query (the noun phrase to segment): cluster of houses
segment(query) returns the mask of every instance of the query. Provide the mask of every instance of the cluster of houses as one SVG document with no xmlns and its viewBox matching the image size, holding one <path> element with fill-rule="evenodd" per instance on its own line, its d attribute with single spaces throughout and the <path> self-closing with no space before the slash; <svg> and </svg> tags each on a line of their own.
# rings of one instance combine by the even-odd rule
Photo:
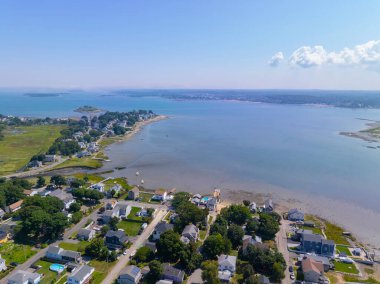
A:
<svg viewBox="0 0 380 284">
<path fill-rule="evenodd" d="M 31 160 L 27 165 L 28 168 L 37 168 L 43 166 L 45 164 L 52 163 L 60 160 L 60 156 L 58 155 L 44 155 L 44 157 L 42 161 L 38 160 Z"/>
<path fill-rule="evenodd" d="M 200 207 L 206 208 L 210 211 L 215 211 L 217 210 L 217 206 L 220 202 L 221 198 L 221 193 L 220 189 L 215 189 L 212 195 L 210 196 L 203 196 L 200 194 L 196 194 L 191 198 L 191 202 L 196 205 Z"/>
<path fill-rule="evenodd" d="M 100 150 L 99 146 L 97 142 L 92 142 L 88 143 L 84 142 L 78 142 L 79 147 L 81 148 L 81 152 L 79 152 L 76 156 L 79 158 L 90 156 Z"/>
</svg>

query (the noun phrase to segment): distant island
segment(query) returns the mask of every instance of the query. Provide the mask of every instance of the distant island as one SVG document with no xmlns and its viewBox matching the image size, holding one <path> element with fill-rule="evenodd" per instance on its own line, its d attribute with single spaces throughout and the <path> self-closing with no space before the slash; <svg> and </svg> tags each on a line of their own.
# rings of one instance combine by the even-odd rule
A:
<svg viewBox="0 0 380 284">
<path fill-rule="evenodd" d="M 26 95 L 24 96 L 35 97 L 43 98 L 48 97 L 57 97 L 63 94 L 64 93 L 27 93 L 23 95 Z"/>
<path fill-rule="evenodd" d="M 84 113 L 97 113 L 102 111 L 101 109 L 91 106 L 86 106 L 88 105 L 84 106 L 78 108 L 74 110 L 75 112 Z"/>
<path fill-rule="evenodd" d="M 380 122 L 378 121 L 368 120 L 366 121 L 370 121 L 366 124 L 367 128 L 359 131 L 353 132 L 340 132 L 340 134 L 348 137 L 357 138 L 363 140 L 367 142 L 380 142 Z M 379 147 L 375 147 L 367 146 L 370 148 L 377 148 Z M 363 119 L 357 118 L 360 120 L 365 120 L 367 119 Z"/>
</svg>

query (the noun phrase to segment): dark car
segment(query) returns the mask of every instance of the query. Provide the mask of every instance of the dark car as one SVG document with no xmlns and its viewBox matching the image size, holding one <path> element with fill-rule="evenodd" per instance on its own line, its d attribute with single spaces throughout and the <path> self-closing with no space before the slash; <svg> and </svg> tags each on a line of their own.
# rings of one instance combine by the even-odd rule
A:
<svg viewBox="0 0 380 284">
<path fill-rule="evenodd" d="M 15 267 L 19 265 L 17 262 L 11 262 L 10 265 Z"/>
<path fill-rule="evenodd" d="M 289 266 L 289 272 L 293 272 L 293 266 Z"/>
</svg>

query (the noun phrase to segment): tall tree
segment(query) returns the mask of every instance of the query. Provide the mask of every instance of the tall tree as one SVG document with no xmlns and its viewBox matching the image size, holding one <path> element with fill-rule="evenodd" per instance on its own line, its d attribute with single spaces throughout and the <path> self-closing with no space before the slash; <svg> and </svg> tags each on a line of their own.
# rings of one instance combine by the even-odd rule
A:
<svg viewBox="0 0 380 284">
<path fill-rule="evenodd" d="M 202 263 L 202 279 L 205 283 L 210 284 L 219 284 L 220 282 L 219 278 L 218 277 L 218 263 L 215 261 L 206 261 Z"/>
</svg>

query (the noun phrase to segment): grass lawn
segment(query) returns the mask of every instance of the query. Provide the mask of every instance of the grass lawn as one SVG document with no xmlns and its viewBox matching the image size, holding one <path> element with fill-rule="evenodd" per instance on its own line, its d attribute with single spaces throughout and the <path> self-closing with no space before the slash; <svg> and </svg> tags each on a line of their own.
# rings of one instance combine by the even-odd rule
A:
<svg viewBox="0 0 380 284">
<path fill-rule="evenodd" d="M 344 281 L 348 282 L 365 283 L 371 283 L 380 284 L 380 282 L 377 280 L 371 277 L 368 278 L 363 280 L 358 278 L 358 277 L 353 276 L 349 275 L 344 275 Z"/>
<path fill-rule="evenodd" d="M 112 262 L 108 263 L 104 261 L 95 260 L 91 260 L 89 263 L 89 265 L 95 268 L 95 271 L 92 276 L 91 283 L 94 284 L 98 284 L 102 282 L 102 281 L 106 276 L 108 272 L 109 271 L 110 271 L 115 264 L 117 262 Z"/>
<path fill-rule="evenodd" d="M 27 164 L 33 155 L 46 152 L 56 139 L 60 136 L 60 132 L 65 126 L 51 125 L 48 126 L 27 126 L 11 128 L 7 128 L 4 132 L 4 139 L 0 143 L 0 175 L 10 174 L 17 171 Z"/>
<path fill-rule="evenodd" d="M 76 167 L 82 167 L 86 168 L 95 169 L 100 168 L 102 165 L 102 161 L 90 158 L 91 157 L 79 158 L 74 157 L 54 167 L 53 169 L 58 169 Z"/>
<path fill-rule="evenodd" d="M 107 180 L 105 183 L 106 188 L 110 188 L 116 184 L 116 183 L 123 187 L 125 189 L 130 189 L 131 187 L 128 183 L 126 178 L 115 178 L 113 179 Z"/>
<path fill-rule="evenodd" d="M 59 276 L 57 272 L 51 271 L 49 268 L 51 264 L 53 264 L 54 263 L 50 262 L 40 260 L 35 264 L 41 266 L 41 267 L 37 272 L 44 275 L 42 278 L 40 283 L 45 284 L 49 284 L 58 280 L 61 276 Z M 64 274 L 65 272 L 66 271 L 61 272 Z"/>
<path fill-rule="evenodd" d="M 348 264 L 341 262 L 335 261 L 334 263 L 335 267 L 335 271 L 338 271 L 347 273 L 358 274 L 359 272 L 354 263 L 352 264 Z"/>
<path fill-rule="evenodd" d="M 31 246 L 25 245 L 16 244 L 13 242 L 8 242 L 1 245 L 0 246 L 0 252 L 1 256 L 5 259 L 7 264 L 11 263 L 12 262 L 16 262 L 20 264 L 24 262 L 36 253 L 37 252 L 33 250 L 32 251 Z"/>
<path fill-rule="evenodd" d="M 206 232 L 207 234 L 206 230 L 200 230 L 199 233 L 199 238 L 202 240 L 204 240 L 206 236 Z"/>
<path fill-rule="evenodd" d="M 300 226 L 300 229 L 311 230 L 314 234 L 318 234 L 322 235 L 322 229 L 318 227 L 312 227 L 304 226 Z"/>
<path fill-rule="evenodd" d="M 65 276 L 61 277 L 63 278 L 60 278 L 58 282 L 55 283 L 57 284 L 65 284 L 67 282 L 67 278 L 68 278 L 66 274 Z"/>
<path fill-rule="evenodd" d="M 77 243 L 75 243 L 63 242 L 59 244 L 59 248 L 60 247 L 66 250 L 70 250 L 74 251 L 83 252 L 85 251 L 85 247 L 90 243 L 87 241 L 81 241 Z"/>
<path fill-rule="evenodd" d="M 141 211 L 141 208 L 139 207 L 133 207 L 132 206 L 131 211 L 127 218 L 130 220 L 142 221 L 142 217 L 138 216 L 136 216 L 136 212 L 137 213 Z"/>
<path fill-rule="evenodd" d="M 104 178 L 100 176 L 93 174 L 78 173 L 74 175 L 75 178 L 80 179 L 84 179 L 86 177 L 88 178 L 88 182 L 91 183 L 97 183 L 103 180 L 104 180 Z M 90 185 L 89 183 L 88 185 Z"/>
<path fill-rule="evenodd" d="M 121 220 L 117 225 L 118 229 L 123 229 L 128 236 L 137 236 L 143 222 L 141 221 L 142 222 L 137 221 Z"/>
<path fill-rule="evenodd" d="M 150 203 L 154 203 L 158 204 L 162 202 L 159 201 L 151 200 L 151 199 L 153 196 L 153 194 L 144 192 L 140 192 L 139 197 L 142 198 L 141 202 Z"/>
<path fill-rule="evenodd" d="M 347 256 L 351 256 L 352 255 L 348 248 L 349 247 L 338 245 L 336 247 L 337 251 L 338 249 L 340 253 L 346 253 Z"/>
<path fill-rule="evenodd" d="M 340 227 L 327 221 L 325 221 L 325 232 L 327 239 L 334 240 L 336 244 L 349 245 L 349 243 L 343 234 L 343 232 L 344 230 Z"/>
</svg>

